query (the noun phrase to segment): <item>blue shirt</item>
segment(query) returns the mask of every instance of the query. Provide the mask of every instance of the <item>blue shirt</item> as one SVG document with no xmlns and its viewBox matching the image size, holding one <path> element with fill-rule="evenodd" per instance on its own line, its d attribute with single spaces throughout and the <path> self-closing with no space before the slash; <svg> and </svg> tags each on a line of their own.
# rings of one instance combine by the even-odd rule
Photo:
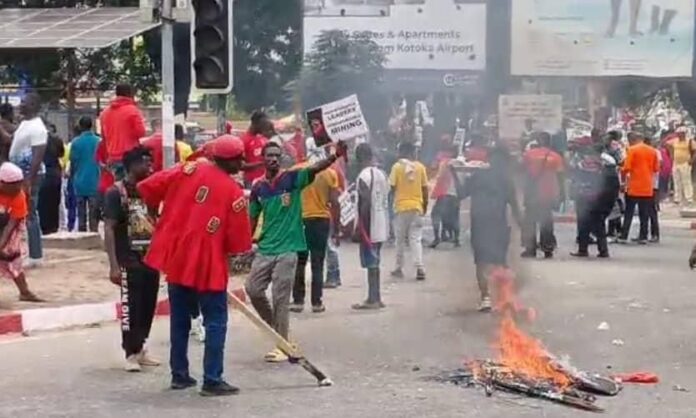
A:
<svg viewBox="0 0 696 418">
<path fill-rule="evenodd" d="M 98 184 L 100 175 L 100 168 L 96 159 L 96 151 L 100 138 L 92 132 L 84 132 L 79 136 L 72 140 L 70 147 L 70 170 L 76 197 L 91 197 L 97 195 Z"/>
</svg>

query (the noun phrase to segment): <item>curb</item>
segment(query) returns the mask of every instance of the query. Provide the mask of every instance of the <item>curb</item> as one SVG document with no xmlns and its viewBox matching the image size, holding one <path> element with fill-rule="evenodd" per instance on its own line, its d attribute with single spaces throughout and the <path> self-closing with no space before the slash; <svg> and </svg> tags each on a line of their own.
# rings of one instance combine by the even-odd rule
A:
<svg viewBox="0 0 696 418">
<path fill-rule="evenodd" d="M 86 304 L 58 307 L 33 309 L 11 312 L 0 315 L 0 335 L 16 333 L 26 334 L 37 331 L 49 331 L 75 327 L 87 326 L 120 320 L 121 314 L 121 302 L 107 302 L 103 303 Z M 171 313 L 168 299 L 158 300 L 155 316 L 167 316 Z M 243 287 L 232 291 L 237 297 L 246 303 L 246 296 Z"/>
</svg>

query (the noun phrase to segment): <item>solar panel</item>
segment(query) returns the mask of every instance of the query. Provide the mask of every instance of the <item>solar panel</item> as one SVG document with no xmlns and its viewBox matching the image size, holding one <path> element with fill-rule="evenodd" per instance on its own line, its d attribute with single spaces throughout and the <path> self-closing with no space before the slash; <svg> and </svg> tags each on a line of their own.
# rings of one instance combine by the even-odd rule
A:
<svg viewBox="0 0 696 418">
<path fill-rule="evenodd" d="M 138 8 L 105 7 L 99 8 L 19 9 L 0 9 L 0 49 L 39 48 L 53 49 L 68 48 L 103 48 L 147 31 L 159 25 L 159 23 L 145 23 L 141 22 Z"/>
</svg>

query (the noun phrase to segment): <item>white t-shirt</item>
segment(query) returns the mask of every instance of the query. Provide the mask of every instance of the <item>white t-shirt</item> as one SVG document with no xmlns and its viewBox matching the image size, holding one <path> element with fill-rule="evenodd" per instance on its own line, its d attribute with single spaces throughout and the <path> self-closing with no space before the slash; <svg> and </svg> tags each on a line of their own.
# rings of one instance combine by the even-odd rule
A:
<svg viewBox="0 0 696 418">
<path fill-rule="evenodd" d="M 32 119 L 22 121 L 19 125 L 14 133 L 13 139 L 9 153 L 10 159 L 18 158 L 21 154 L 26 152 L 26 150 L 31 150 L 31 147 L 45 145 L 47 144 L 48 134 L 46 127 L 40 117 L 36 117 Z"/>
<path fill-rule="evenodd" d="M 385 242 L 388 238 L 388 227 L 389 223 L 388 204 L 389 183 L 386 174 L 381 170 L 375 167 L 367 167 L 361 171 L 358 177 L 358 183 L 362 182 L 371 191 L 371 201 L 370 224 L 368 232 L 372 243 L 378 243 Z M 360 190 L 360 184 L 357 189 Z"/>
</svg>

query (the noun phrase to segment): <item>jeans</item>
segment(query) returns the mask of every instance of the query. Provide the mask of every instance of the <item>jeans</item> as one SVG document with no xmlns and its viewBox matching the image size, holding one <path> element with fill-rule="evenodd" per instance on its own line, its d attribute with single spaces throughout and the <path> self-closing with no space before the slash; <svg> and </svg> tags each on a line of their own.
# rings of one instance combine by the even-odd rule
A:
<svg viewBox="0 0 696 418">
<path fill-rule="evenodd" d="M 144 266 L 126 269 L 126 276 L 121 285 L 121 318 L 122 344 L 126 357 L 141 352 L 145 342 L 149 336 L 156 309 L 159 286 L 159 272 Z"/>
<path fill-rule="evenodd" d="M 288 340 L 289 328 L 289 304 L 294 278 L 296 273 L 297 259 L 297 253 L 287 253 L 276 255 L 269 255 L 257 254 L 254 259 L 249 276 L 245 285 L 245 289 L 254 307 L 264 321 L 271 326 L 284 338 Z M 272 308 L 265 292 L 270 284 L 272 288 L 272 296 L 273 304 Z"/>
<path fill-rule="evenodd" d="M 546 253 L 551 253 L 555 250 L 557 243 L 554 232 L 553 211 L 551 204 L 534 204 L 529 201 L 525 208 L 523 235 L 523 242 L 526 252 L 535 254 L 538 249 Z M 537 241 L 537 230 L 539 234 L 539 238 Z"/>
<path fill-rule="evenodd" d="M 627 239 L 630 231 L 631 225 L 635 211 L 635 207 L 638 206 L 640 225 L 640 230 L 638 238 L 645 241 L 648 237 L 648 224 L 651 212 L 651 211 L 655 210 L 653 197 L 634 197 L 626 195 L 626 205 L 623 229 L 621 239 Z"/>
<path fill-rule="evenodd" d="M 404 255 L 407 239 L 411 250 L 414 266 L 418 269 L 424 268 L 423 261 L 422 239 L 423 217 L 418 210 L 412 210 L 410 211 L 400 212 L 396 214 L 396 245 L 397 249 L 396 260 L 396 269 L 402 269 L 404 265 Z"/>
<path fill-rule="evenodd" d="M 173 381 L 180 381 L 189 377 L 188 342 L 191 326 L 191 313 L 193 307 L 198 301 L 203 318 L 203 322 L 206 333 L 203 358 L 204 384 L 213 385 L 221 383 L 224 363 L 224 350 L 227 328 L 228 317 L 227 296 L 226 292 L 199 292 L 194 289 L 170 283 L 168 289 L 170 305 L 170 366 Z"/>
<path fill-rule="evenodd" d="M 338 249 L 335 245 L 332 239 L 329 238 L 327 247 L 326 252 L 326 282 L 334 284 L 341 284 L 340 267 Z M 330 237 L 333 233 L 333 224 L 331 224 L 329 236 Z"/>
<path fill-rule="evenodd" d="M 330 218 L 308 218 L 304 219 L 305 235 L 307 243 L 308 251 L 303 251 L 298 253 L 298 259 L 294 285 L 293 296 L 294 303 L 300 305 L 304 304 L 306 290 L 305 287 L 305 275 L 306 265 L 309 257 L 311 268 L 311 302 L 313 306 L 319 306 L 322 304 L 324 275 L 324 264 L 326 256 L 330 227 Z"/>
<path fill-rule="evenodd" d="M 97 232 L 100 212 L 97 196 L 78 196 L 77 199 L 78 225 L 78 229 L 81 233 L 86 231 L 89 224 L 89 232 Z"/>
<path fill-rule="evenodd" d="M 29 251 L 29 258 L 34 259 L 41 259 L 43 255 L 40 221 L 39 220 L 38 207 L 39 194 L 41 186 L 43 182 L 43 175 L 38 175 L 31 187 L 31 193 L 29 201 L 29 214 L 27 220 L 27 235 Z"/>
</svg>

